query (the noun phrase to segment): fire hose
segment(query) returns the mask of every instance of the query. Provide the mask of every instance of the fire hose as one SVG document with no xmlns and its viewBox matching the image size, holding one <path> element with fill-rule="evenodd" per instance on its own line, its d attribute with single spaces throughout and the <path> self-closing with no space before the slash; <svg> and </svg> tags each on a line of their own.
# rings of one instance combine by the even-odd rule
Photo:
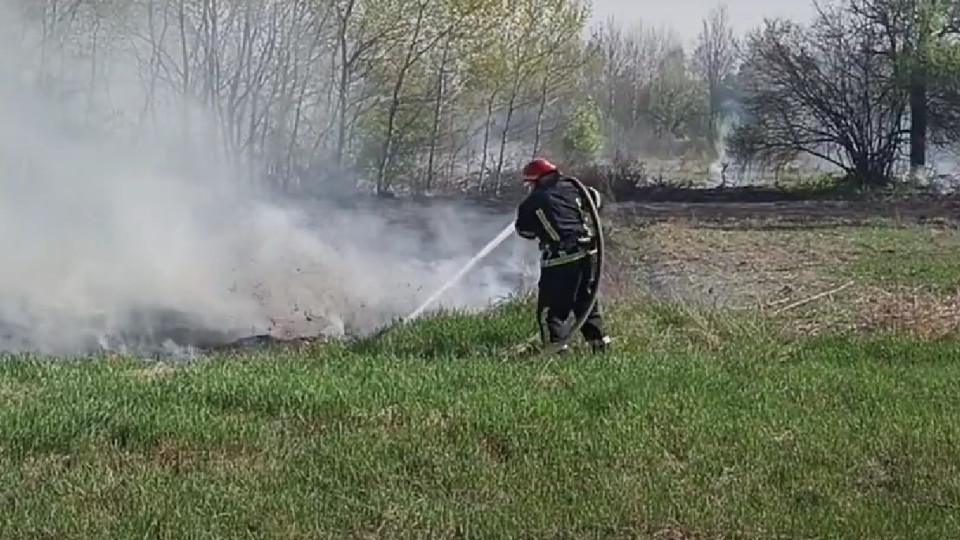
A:
<svg viewBox="0 0 960 540">
<path fill-rule="evenodd" d="M 589 278 L 591 282 L 588 288 L 590 297 L 585 309 L 576 318 L 572 326 L 561 341 L 546 345 L 541 351 L 542 356 L 552 355 L 561 350 L 580 330 L 597 303 L 603 268 L 605 244 L 602 225 L 599 214 L 599 209 L 586 186 L 580 181 L 573 177 L 568 177 L 581 195 L 581 199 L 586 201 L 590 219 L 593 223 L 596 243 L 595 248 L 596 252 L 593 256 L 592 269 Z M 539 335 L 534 335 L 528 342 L 534 342 L 539 339 Z"/>
<path fill-rule="evenodd" d="M 549 344 L 541 350 L 541 355 L 552 355 L 562 349 L 574 335 L 578 333 L 596 305 L 603 271 L 604 253 L 604 235 L 598 207 L 586 186 L 576 178 L 568 177 L 580 194 L 581 200 L 586 201 L 589 217 L 592 222 L 596 242 L 592 259 L 592 270 L 589 276 L 591 282 L 587 288 L 591 297 L 585 308 L 576 318 L 574 323 L 561 341 Z M 510 236 L 514 230 L 512 221 L 503 230 L 469 261 L 449 280 L 408 316 L 397 320 L 374 334 L 371 338 L 378 338 L 392 329 L 416 319 L 447 290 L 465 276 L 469 270 Z M 540 339 L 538 332 L 525 342 L 534 343 Z"/>
</svg>

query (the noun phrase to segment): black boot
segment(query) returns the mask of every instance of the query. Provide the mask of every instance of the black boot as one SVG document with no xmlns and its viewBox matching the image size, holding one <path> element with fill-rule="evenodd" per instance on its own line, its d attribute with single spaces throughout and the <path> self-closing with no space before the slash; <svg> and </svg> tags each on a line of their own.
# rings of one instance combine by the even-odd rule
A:
<svg viewBox="0 0 960 540">
<path fill-rule="evenodd" d="M 589 342 L 590 348 L 593 353 L 602 353 L 609 352 L 611 346 L 612 340 L 609 336 L 605 336 L 598 340 L 594 340 Z"/>
</svg>

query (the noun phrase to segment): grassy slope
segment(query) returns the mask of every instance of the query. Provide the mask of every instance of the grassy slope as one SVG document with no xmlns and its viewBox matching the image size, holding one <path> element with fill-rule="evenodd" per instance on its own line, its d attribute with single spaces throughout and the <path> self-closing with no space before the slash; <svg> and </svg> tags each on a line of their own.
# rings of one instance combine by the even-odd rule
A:
<svg viewBox="0 0 960 540">
<path fill-rule="evenodd" d="M 486 317 L 443 316 L 400 329 L 377 342 L 227 356 L 175 369 L 127 360 L 105 359 L 75 362 L 15 361 L 0 363 L 0 538 L 628 538 L 771 538 L 779 536 L 867 538 L 952 537 L 960 527 L 960 341 L 920 340 L 897 334 L 831 334 L 795 339 L 780 337 L 780 321 L 723 313 L 700 313 L 674 305 L 646 303 L 616 308 L 613 319 L 622 352 L 608 358 L 575 356 L 552 362 L 509 360 L 509 348 L 535 331 L 529 305 L 511 304 Z M 888 236 L 852 264 L 883 256 Z M 902 279 L 901 266 L 889 266 L 876 279 Z"/>
</svg>

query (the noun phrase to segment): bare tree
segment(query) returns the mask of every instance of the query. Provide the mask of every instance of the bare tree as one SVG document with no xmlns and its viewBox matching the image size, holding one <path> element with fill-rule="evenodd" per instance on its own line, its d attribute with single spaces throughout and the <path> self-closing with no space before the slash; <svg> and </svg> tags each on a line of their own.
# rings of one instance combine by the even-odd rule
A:
<svg viewBox="0 0 960 540">
<path fill-rule="evenodd" d="M 782 21 L 767 21 L 764 28 L 750 36 L 743 71 L 744 104 L 746 122 L 735 130 L 730 140 L 732 153 L 741 163 L 753 159 L 774 163 L 789 160 L 800 154 L 807 154 L 840 167 L 850 178 L 867 185 L 884 184 L 889 178 L 905 135 L 901 124 L 905 114 L 906 100 L 902 87 L 895 83 L 892 65 L 872 52 L 881 44 L 884 36 L 865 30 L 852 16 L 840 9 L 822 12 L 809 27 Z"/>
<path fill-rule="evenodd" d="M 624 27 L 609 19 L 587 42 L 595 62 L 588 73 L 590 92 L 605 117 L 605 134 L 610 143 L 608 152 L 615 161 L 627 161 L 642 155 L 661 155 L 684 149 L 688 141 L 702 138 L 700 117 L 703 113 L 701 85 L 693 76 L 680 39 L 676 33 L 667 28 L 648 27 L 641 24 Z"/>
<path fill-rule="evenodd" d="M 734 74 L 737 66 L 739 44 L 729 23 L 727 10 L 724 4 L 713 10 L 703 21 L 703 25 L 693 56 L 694 69 L 705 82 L 707 94 L 708 112 L 707 141 L 711 149 L 716 149 L 718 142 L 719 125 L 721 121 L 723 101 L 725 95 L 724 88 Z"/>
<path fill-rule="evenodd" d="M 493 148 L 490 170 L 500 176 L 513 155 L 551 145 L 548 137 L 570 112 L 569 102 L 583 91 L 581 32 L 585 15 L 580 0 L 529 1 L 513 6 L 491 1 L 418 0 L 414 8 L 391 0 L 292 0 L 285 2 L 256 2 L 252 0 L 135 0 L 124 4 L 108 0 L 7 0 L 16 4 L 34 27 L 23 35 L 40 37 L 34 52 L 59 91 L 87 108 L 87 128 L 133 130 L 134 134 L 161 133 L 150 125 L 173 124 L 180 129 L 184 151 L 176 154 L 186 164 L 202 161 L 229 164 L 241 172 L 230 177 L 293 187 L 303 181 L 350 177 L 366 168 L 374 174 L 380 189 L 409 180 L 410 187 L 433 186 L 444 167 L 449 175 L 464 173 L 457 164 L 474 162 L 482 116 L 488 116 L 486 148 Z M 112 75 L 104 70 L 132 62 L 144 96 L 128 117 L 114 124 L 103 121 L 111 110 Z M 540 40 L 528 40 L 530 29 L 563 15 L 564 30 Z M 215 144 L 204 156 L 191 151 L 198 136 Z M 511 53 L 511 57 L 492 55 L 497 50 Z M 626 84 L 614 89 L 625 97 Z"/>
</svg>

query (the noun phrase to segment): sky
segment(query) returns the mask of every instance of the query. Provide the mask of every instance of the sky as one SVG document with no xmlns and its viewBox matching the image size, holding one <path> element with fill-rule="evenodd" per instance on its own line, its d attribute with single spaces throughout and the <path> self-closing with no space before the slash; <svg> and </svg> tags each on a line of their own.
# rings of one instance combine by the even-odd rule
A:
<svg viewBox="0 0 960 540">
<path fill-rule="evenodd" d="M 614 15 L 621 24 L 629 24 L 635 21 L 641 21 L 646 25 L 664 25 L 674 28 L 685 42 L 694 40 L 702 27 L 702 19 L 707 16 L 712 9 L 722 3 L 726 4 L 729 18 L 736 33 L 741 34 L 762 23 L 763 17 L 783 17 L 806 22 L 814 13 L 811 0 L 593 0 L 594 21 L 602 21 Z"/>
</svg>

